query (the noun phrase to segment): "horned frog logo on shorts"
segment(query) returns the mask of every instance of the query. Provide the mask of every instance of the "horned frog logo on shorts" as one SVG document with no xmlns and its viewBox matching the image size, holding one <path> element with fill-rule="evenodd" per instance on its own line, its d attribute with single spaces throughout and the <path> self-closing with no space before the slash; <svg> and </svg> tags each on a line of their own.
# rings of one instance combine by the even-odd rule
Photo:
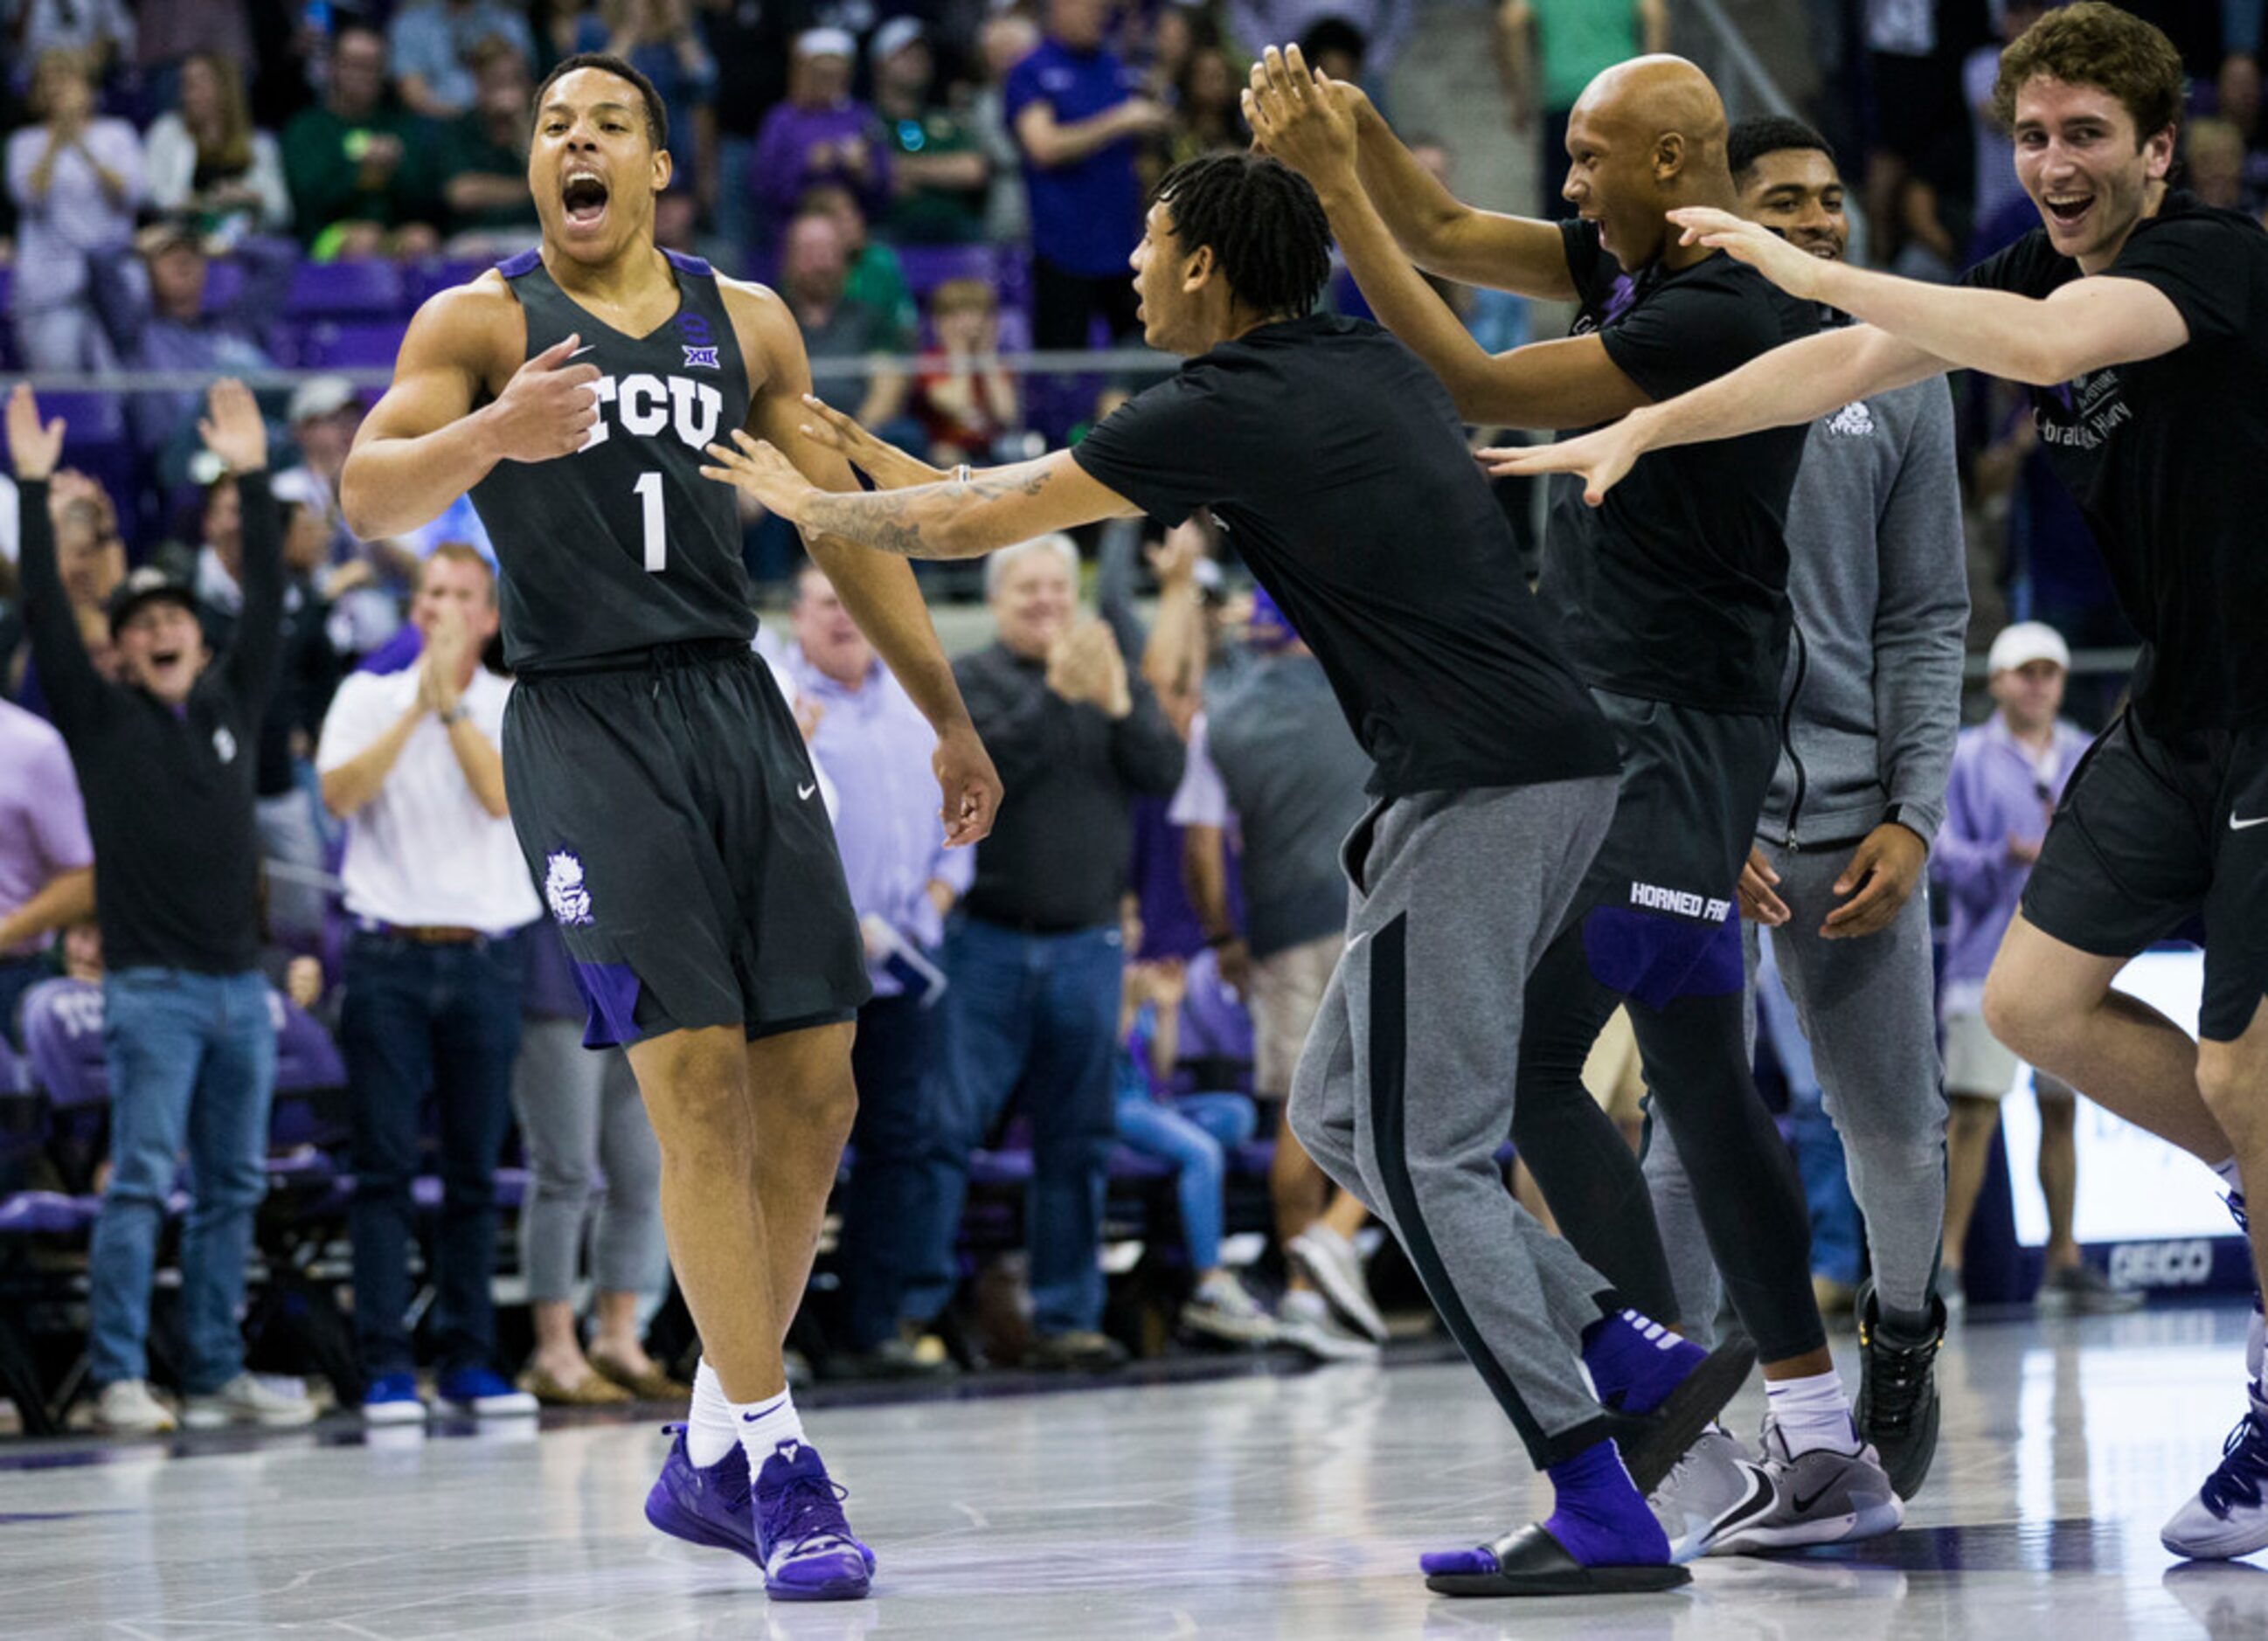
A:
<svg viewBox="0 0 2268 1641">
<path fill-rule="evenodd" d="M 585 884 L 584 865 L 573 850 L 561 850 L 548 854 L 545 893 L 550 911 L 560 926 L 587 926 L 593 923 L 591 896 Z"/>
</svg>

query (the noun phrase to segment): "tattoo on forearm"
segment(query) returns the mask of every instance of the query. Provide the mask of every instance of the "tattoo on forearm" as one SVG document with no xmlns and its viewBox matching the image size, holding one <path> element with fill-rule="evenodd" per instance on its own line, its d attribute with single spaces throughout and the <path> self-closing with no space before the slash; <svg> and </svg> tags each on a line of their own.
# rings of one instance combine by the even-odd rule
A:
<svg viewBox="0 0 2268 1641">
<path fill-rule="evenodd" d="M 1046 470 L 1027 463 L 963 481 L 948 481 L 901 489 L 857 493 L 826 493 L 813 497 L 804 506 L 801 524 L 806 529 L 841 537 L 874 548 L 908 557 L 935 558 L 954 556 L 939 538 L 943 526 L 967 505 L 1014 496 L 1035 497 L 1043 489 L 1049 475 Z"/>
</svg>

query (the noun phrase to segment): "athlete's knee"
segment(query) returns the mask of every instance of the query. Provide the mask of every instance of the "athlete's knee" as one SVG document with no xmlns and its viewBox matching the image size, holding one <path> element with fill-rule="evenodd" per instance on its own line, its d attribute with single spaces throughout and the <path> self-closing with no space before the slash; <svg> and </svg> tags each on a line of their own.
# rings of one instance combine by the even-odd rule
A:
<svg viewBox="0 0 2268 1641">
<path fill-rule="evenodd" d="M 2068 1017 L 2052 997 L 2019 966 L 1996 962 L 1987 976 L 1981 1009 L 1987 1028 L 1997 1041 L 2027 1060 L 2037 1061 L 2042 1044 L 2053 1041 L 2069 1024 Z"/>
<path fill-rule="evenodd" d="M 2268 1035 L 2257 1022 L 2245 1037 L 2235 1041 L 2202 1041 L 2198 1047 L 2197 1075 L 2199 1093 L 2209 1110 L 2234 1140 L 2268 1130 Z"/>
<path fill-rule="evenodd" d="M 709 1152 L 722 1157 L 725 1147 L 744 1148 L 752 1133 L 747 1066 L 738 1047 L 720 1034 L 678 1034 L 637 1046 L 631 1052 L 643 1098 L 665 1161 L 681 1161 Z"/>
</svg>

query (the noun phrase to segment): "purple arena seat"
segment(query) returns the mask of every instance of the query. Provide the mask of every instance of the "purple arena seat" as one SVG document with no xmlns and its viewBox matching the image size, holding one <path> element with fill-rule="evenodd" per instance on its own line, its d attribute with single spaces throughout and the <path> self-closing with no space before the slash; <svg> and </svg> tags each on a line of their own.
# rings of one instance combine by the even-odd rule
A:
<svg viewBox="0 0 2268 1641">
<path fill-rule="evenodd" d="M 278 327 L 274 335 L 277 353 L 303 369 L 389 368 L 394 362 L 407 327 L 404 320 L 387 317 L 306 321 Z"/>
<path fill-rule="evenodd" d="M 401 273 L 391 263 L 379 259 L 326 263 L 302 263 L 297 270 L 285 301 L 285 317 L 302 319 L 395 315 L 405 310 L 406 296 Z"/>
<path fill-rule="evenodd" d="M 495 264 L 490 260 L 441 259 L 417 263 L 406 269 L 405 292 L 409 306 L 419 305 L 437 292 L 469 282 Z"/>
<path fill-rule="evenodd" d="M 99 1199 L 92 1196 L 75 1196 L 52 1191 L 33 1190 L 0 1197 L 0 1237 L 77 1237 L 90 1231 L 99 1211 Z"/>
<path fill-rule="evenodd" d="M 924 298 L 939 285 L 953 279 L 976 279 L 992 286 L 998 281 L 1000 260 L 990 244 L 953 246 L 901 246 L 897 252 L 909 288 L 917 298 Z"/>
</svg>

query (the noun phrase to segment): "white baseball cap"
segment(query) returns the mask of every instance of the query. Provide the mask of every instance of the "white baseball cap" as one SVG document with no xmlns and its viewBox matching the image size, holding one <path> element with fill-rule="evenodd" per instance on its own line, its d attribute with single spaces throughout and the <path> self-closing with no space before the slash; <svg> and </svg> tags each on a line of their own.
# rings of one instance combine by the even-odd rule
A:
<svg viewBox="0 0 2268 1641">
<path fill-rule="evenodd" d="M 918 18 L 900 15 L 887 20 L 874 32 L 870 42 L 870 61 L 879 64 L 909 45 L 926 39 L 926 31 Z"/>
<path fill-rule="evenodd" d="M 2064 638 L 2051 627 L 2039 622 L 2023 622 L 2007 627 L 1995 637 L 1988 654 L 1988 673 L 1992 674 L 2021 667 L 2038 659 L 2050 661 L 2066 673 L 2070 666 L 2070 654 Z"/>
<path fill-rule="evenodd" d="M 839 27 L 821 26 L 805 30 L 795 38 L 792 49 L 792 57 L 799 61 L 825 56 L 835 56 L 849 59 L 856 57 L 856 40 L 848 31 Z"/>
</svg>

